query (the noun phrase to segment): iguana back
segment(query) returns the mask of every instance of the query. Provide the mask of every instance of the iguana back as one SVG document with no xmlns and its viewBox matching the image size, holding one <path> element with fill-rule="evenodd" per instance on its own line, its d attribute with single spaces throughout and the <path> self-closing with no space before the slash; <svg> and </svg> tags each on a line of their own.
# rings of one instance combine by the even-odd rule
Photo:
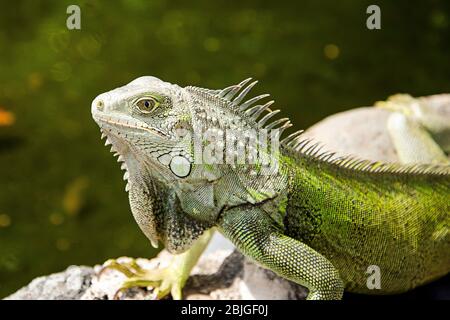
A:
<svg viewBox="0 0 450 320">
<path fill-rule="evenodd" d="M 377 172 L 377 166 L 366 162 L 366 169 L 356 167 L 356 161 L 347 161 L 349 164 L 325 161 L 286 149 L 285 154 L 289 161 L 289 167 L 293 176 L 290 183 L 284 224 L 288 235 L 307 244 L 330 260 L 339 271 L 347 290 L 362 293 L 391 293 L 402 292 L 430 281 L 449 272 L 450 268 L 450 176 L 444 172 L 434 172 L 431 166 L 422 166 L 410 167 L 402 172 L 396 172 L 395 166 L 386 166 L 384 171 Z M 379 266 L 381 273 L 381 290 L 369 290 L 366 284 L 368 275 L 366 271 L 370 265 Z"/>
</svg>

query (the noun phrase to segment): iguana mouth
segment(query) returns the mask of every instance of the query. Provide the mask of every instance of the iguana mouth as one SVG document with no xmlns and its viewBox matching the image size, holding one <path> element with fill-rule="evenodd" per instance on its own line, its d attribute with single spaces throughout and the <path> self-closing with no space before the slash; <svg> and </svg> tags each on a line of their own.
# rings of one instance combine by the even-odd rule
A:
<svg viewBox="0 0 450 320">
<path fill-rule="evenodd" d="M 147 124 L 145 122 L 134 119 L 135 118 L 121 116 L 121 117 L 110 114 L 103 114 L 99 112 L 92 113 L 94 118 L 104 132 L 112 131 L 105 127 L 108 126 L 115 128 L 121 127 L 130 130 L 130 129 L 138 131 L 144 131 L 156 136 L 167 139 L 168 137 L 166 133 L 161 130 L 157 128 L 151 127 Z"/>
</svg>

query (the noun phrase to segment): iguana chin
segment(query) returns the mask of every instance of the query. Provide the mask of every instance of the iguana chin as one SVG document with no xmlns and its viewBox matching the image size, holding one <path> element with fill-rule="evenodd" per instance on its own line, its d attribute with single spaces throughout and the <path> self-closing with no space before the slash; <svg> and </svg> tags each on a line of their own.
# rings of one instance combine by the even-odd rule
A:
<svg viewBox="0 0 450 320">
<path fill-rule="evenodd" d="M 168 269 L 144 270 L 136 262 L 121 264 L 113 260 L 107 266 L 119 270 L 129 276 L 122 287 L 149 286 L 155 288 L 158 298 L 171 293 L 175 299 L 181 299 L 181 289 L 214 230 L 218 230 L 235 244 L 242 253 L 261 265 L 309 289 L 308 299 L 341 299 L 344 289 L 352 292 L 374 294 L 387 294 L 403 292 L 447 274 L 450 270 L 450 168 L 448 164 L 436 165 L 417 164 L 411 165 L 375 163 L 351 158 L 335 158 L 332 153 L 321 151 L 318 145 L 302 137 L 301 132 L 294 133 L 281 140 L 279 152 L 268 155 L 278 166 L 261 169 L 261 163 L 209 164 L 198 160 L 194 149 L 196 134 L 207 128 L 221 134 L 228 130 L 275 129 L 280 133 L 291 125 L 287 118 L 267 121 L 278 112 L 270 109 L 271 102 L 258 104 L 267 94 L 245 101 L 245 97 L 256 82 L 245 81 L 222 90 L 213 90 L 194 87 L 182 87 L 162 81 L 154 77 L 141 77 L 124 86 L 100 95 L 92 102 L 92 114 L 125 170 L 131 210 L 139 226 L 155 247 L 160 241 L 171 252 L 177 254 Z M 381 286 L 377 291 L 367 288 L 368 266 L 378 266 L 381 273 Z M 429 153 L 429 148 L 412 148 L 416 152 Z M 414 131 L 403 130 L 403 134 L 410 134 L 414 143 Z M 417 157 L 405 151 L 403 159 Z M 262 150 L 262 144 L 255 148 Z"/>
</svg>

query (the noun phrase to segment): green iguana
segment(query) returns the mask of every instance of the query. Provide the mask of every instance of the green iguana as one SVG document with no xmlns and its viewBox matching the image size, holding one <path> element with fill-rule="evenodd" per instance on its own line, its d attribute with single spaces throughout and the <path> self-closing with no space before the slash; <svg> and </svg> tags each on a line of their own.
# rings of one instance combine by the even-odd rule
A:
<svg viewBox="0 0 450 320">
<path fill-rule="evenodd" d="M 352 292 L 374 294 L 387 294 L 403 292 L 447 274 L 450 270 L 450 167 L 442 152 L 426 145 L 429 141 L 397 119 L 402 137 L 395 146 L 401 148 L 401 162 L 419 158 L 435 158 L 435 164 L 389 164 L 346 157 L 335 157 L 333 153 L 322 151 L 319 145 L 296 132 L 278 140 L 283 131 L 291 126 L 287 118 L 269 121 L 280 110 L 270 110 L 273 101 L 259 104 L 267 95 L 261 95 L 245 101 L 245 97 L 256 83 L 249 79 L 219 91 L 189 86 L 184 88 L 152 77 L 141 77 L 124 86 L 100 95 L 92 102 L 92 114 L 125 170 L 131 210 L 138 224 L 154 247 L 160 242 L 175 255 L 171 265 L 167 269 L 145 270 L 134 262 L 122 264 L 112 260 L 106 265 L 124 273 L 127 277 L 122 288 L 137 286 L 154 287 L 158 298 L 171 293 L 176 300 L 182 297 L 181 290 L 191 271 L 214 231 L 218 230 L 249 258 L 283 277 L 309 288 L 308 299 L 341 299 L 344 289 Z M 379 267 L 382 285 L 376 291 L 367 287 L 367 271 L 370 266 Z"/>
</svg>

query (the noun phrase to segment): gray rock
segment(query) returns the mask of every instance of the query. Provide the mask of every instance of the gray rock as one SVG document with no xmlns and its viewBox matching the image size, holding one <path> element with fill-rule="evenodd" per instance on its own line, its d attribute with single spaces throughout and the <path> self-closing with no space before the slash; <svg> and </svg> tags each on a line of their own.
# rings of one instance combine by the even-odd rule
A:
<svg viewBox="0 0 450 320">
<path fill-rule="evenodd" d="M 47 276 L 39 277 L 35 279 L 25 287 L 5 299 L 18 300 L 39 300 L 43 299 L 48 300 L 68 300 L 79 299 L 90 286 L 94 275 L 94 269 L 89 267 L 81 266 L 70 266 L 65 271 Z"/>
<path fill-rule="evenodd" d="M 274 272 L 260 267 L 247 259 L 244 259 L 244 269 L 242 281 L 240 281 L 240 294 L 242 299 L 249 300 L 303 300 L 306 298 L 308 290 L 306 288 L 278 276 Z"/>
<path fill-rule="evenodd" d="M 244 257 L 237 251 L 223 250 L 217 250 L 208 254 L 204 254 L 195 268 L 184 289 L 184 298 L 189 300 L 208 299 L 233 300 L 243 299 L 281 299 L 296 298 L 306 296 L 303 288 L 278 277 L 271 272 L 245 261 Z M 131 288 L 115 296 L 125 278 L 123 274 L 115 270 L 107 269 L 100 273 L 102 266 L 98 265 L 94 267 L 71 266 L 62 272 L 34 279 L 31 283 L 5 299 L 10 300 L 108 300 L 116 298 L 127 300 L 135 300 L 154 299 L 151 289 L 139 288 Z M 136 260 L 140 265 L 146 268 L 164 267 L 170 262 L 171 256 L 168 252 L 163 251 L 153 260 L 141 259 Z M 125 262 L 131 258 L 123 257 L 118 260 Z M 270 293 L 264 292 L 263 288 L 271 288 Z"/>
<path fill-rule="evenodd" d="M 339 113 L 328 117 L 309 128 L 305 133 L 305 137 L 312 138 L 316 141 L 323 144 L 323 149 L 337 152 L 337 156 L 352 155 L 362 159 L 367 159 L 376 161 L 393 162 L 399 160 L 386 128 L 387 120 L 391 112 L 379 108 L 369 107 L 363 107 Z"/>
</svg>

